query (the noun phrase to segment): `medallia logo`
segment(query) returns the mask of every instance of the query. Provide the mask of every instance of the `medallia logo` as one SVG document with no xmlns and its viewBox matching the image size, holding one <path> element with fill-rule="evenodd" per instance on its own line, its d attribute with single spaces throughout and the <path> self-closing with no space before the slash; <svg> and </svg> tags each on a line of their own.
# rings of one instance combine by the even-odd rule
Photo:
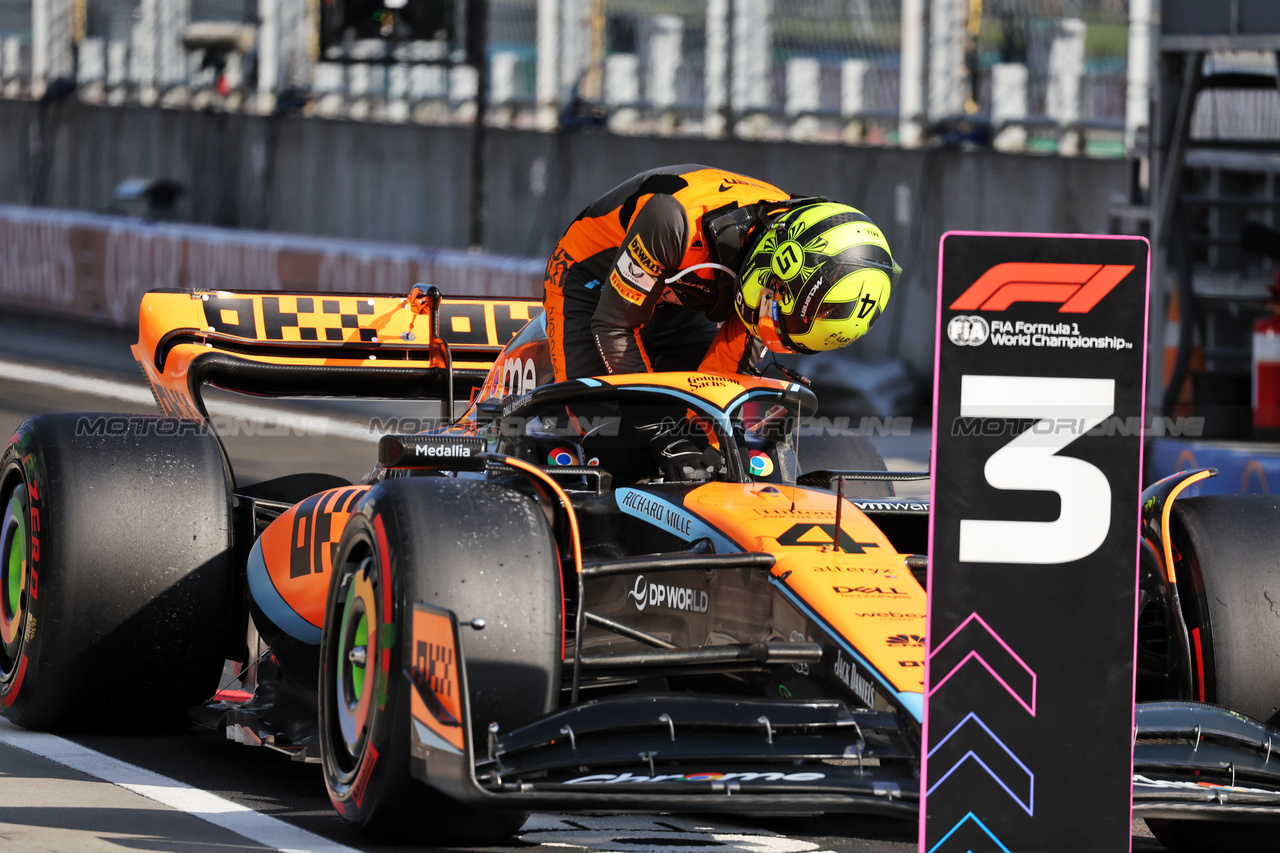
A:
<svg viewBox="0 0 1280 853">
<path fill-rule="evenodd" d="M 634 588 L 627 593 L 628 598 L 633 599 L 637 610 L 643 611 L 649 605 L 677 610 L 704 613 L 708 608 L 708 594 L 704 591 L 661 584 L 650 584 L 642 574 L 637 579 Z"/>
<path fill-rule="evenodd" d="M 979 346 L 988 340 L 990 332 L 989 324 L 983 317 L 976 315 L 958 315 L 950 320 L 947 326 L 947 334 L 950 341 L 957 346 Z"/>
</svg>

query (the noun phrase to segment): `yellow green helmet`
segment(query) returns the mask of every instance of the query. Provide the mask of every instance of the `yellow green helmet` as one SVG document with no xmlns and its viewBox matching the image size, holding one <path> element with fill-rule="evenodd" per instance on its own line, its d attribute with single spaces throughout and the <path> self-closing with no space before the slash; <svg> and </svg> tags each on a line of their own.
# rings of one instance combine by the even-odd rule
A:
<svg viewBox="0 0 1280 853">
<path fill-rule="evenodd" d="M 884 310 L 901 270 L 894 261 L 883 233 L 866 215 L 847 205 L 823 201 L 789 210 L 768 228 L 742 267 L 734 307 L 751 333 L 762 339 L 771 351 L 811 353 L 845 347 L 866 333 Z"/>
</svg>

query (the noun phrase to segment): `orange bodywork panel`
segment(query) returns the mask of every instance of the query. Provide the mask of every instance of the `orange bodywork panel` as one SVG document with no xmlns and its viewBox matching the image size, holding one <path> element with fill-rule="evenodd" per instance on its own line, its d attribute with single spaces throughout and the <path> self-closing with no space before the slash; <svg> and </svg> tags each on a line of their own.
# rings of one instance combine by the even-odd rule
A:
<svg viewBox="0 0 1280 853">
<path fill-rule="evenodd" d="M 258 546 L 267 581 L 276 594 L 264 596 L 256 588 L 254 597 L 269 618 L 278 626 L 292 634 L 291 626 L 300 625 L 295 616 L 316 629 L 315 641 L 323 625 L 329 581 L 338 544 L 350 514 L 370 487 L 361 485 L 331 489 L 312 496 L 287 510 L 269 524 L 260 536 Z M 281 606 L 294 614 L 277 611 Z"/>
<path fill-rule="evenodd" d="M 927 596 L 887 538 L 855 505 L 845 499 L 841 510 L 839 550 L 834 546 L 836 495 L 786 486 L 709 483 L 690 492 L 684 505 L 750 551 L 770 552 L 777 558 L 772 573 L 841 635 L 850 641 L 899 691 L 920 693 L 923 688 Z"/>
<path fill-rule="evenodd" d="M 461 701 L 461 686 L 458 675 L 458 659 L 453 622 L 445 613 L 418 603 L 414 608 L 412 619 L 413 658 L 412 667 L 416 689 L 411 694 L 411 716 L 414 722 L 424 727 L 456 752 L 462 753 L 464 749 Z M 432 702 L 433 707 L 429 708 L 423 697 L 424 693 Z"/>
</svg>

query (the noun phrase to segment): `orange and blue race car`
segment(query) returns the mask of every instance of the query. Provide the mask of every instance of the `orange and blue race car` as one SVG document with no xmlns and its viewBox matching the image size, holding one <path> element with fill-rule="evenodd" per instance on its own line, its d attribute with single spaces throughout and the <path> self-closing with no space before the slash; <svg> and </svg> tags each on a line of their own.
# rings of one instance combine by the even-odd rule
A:
<svg viewBox="0 0 1280 853">
<path fill-rule="evenodd" d="M 643 374 L 552 382 L 544 325 L 532 300 L 444 299 L 432 288 L 408 296 L 153 290 L 142 301 L 136 357 L 163 415 L 53 414 L 24 422 L 0 456 L 0 708 L 26 728 L 201 725 L 320 764 L 334 808 L 360 831 L 440 842 L 491 842 L 514 834 L 530 811 L 552 809 L 801 813 L 849 811 L 914 818 L 918 810 L 924 687 L 928 501 L 894 497 L 891 482 L 922 475 L 889 472 L 864 436 L 820 444 L 802 429 L 818 402 L 801 381 L 695 373 Z M 1170 845 L 1193 835 L 1199 818 L 1240 823 L 1280 816 L 1280 734 L 1268 726 L 1280 697 L 1280 666 L 1240 648 L 1245 637 L 1277 657 L 1251 582 L 1267 536 L 1231 532 L 1273 528 L 1277 505 L 1177 497 L 1201 472 L 1156 484 L 1145 494 L 1138 698 L 1136 736 L 1134 804 Z M 382 436 L 371 472 L 357 484 L 303 471 L 261 483 L 239 482 L 203 404 L 205 386 L 264 396 L 393 398 L 440 403 L 441 425 L 428 432 Z M 666 479 L 638 425 L 664 421 L 719 461 L 695 480 Z M 123 666 L 130 670 L 131 702 L 97 701 Z M 243 674 L 243 691 L 217 689 L 226 659 Z M 453 418 L 455 394 L 471 390 L 464 415 Z"/>
</svg>

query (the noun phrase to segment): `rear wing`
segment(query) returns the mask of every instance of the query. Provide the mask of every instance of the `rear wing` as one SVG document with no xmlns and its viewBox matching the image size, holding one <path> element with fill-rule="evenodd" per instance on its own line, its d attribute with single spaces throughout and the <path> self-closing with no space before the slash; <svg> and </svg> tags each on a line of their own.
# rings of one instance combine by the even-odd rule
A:
<svg viewBox="0 0 1280 853">
<path fill-rule="evenodd" d="M 158 406 L 167 416 L 208 420 L 201 394 L 205 385 L 258 396 L 380 397 L 439 400 L 451 418 L 455 386 L 478 388 L 506 343 L 543 311 L 538 300 L 530 298 L 445 298 L 432 286 L 415 311 L 406 297 L 349 293 L 152 290 L 143 297 L 139 317 L 139 340 L 131 349 L 153 390 Z"/>
</svg>

